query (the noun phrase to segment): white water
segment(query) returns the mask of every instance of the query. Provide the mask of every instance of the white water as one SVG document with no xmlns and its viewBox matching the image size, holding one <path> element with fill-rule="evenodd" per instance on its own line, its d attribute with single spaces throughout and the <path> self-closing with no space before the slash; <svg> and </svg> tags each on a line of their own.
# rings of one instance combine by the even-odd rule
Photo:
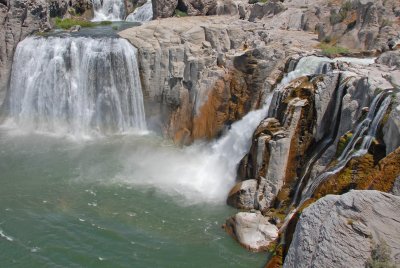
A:
<svg viewBox="0 0 400 268">
<path fill-rule="evenodd" d="M 35 131 L 40 132 L 71 135 L 77 137 L 89 137 L 94 135 L 119 133 L 133 131 L 141 131 L 146 129 L 142 91 L 136 57 L 137 53 L 136 49 L 123 39 L 104 38 L 100 39 L 82 38 L 62 38 L 56 37 L 44 38 L 30 37 L 19 43 L 14 58 L 10 87 L 10 121 L 18 126 L 18 128 L 28 132 Z"/>
<path fill-rule="evenodd" d="M 390 104 L 391 100 L 391 96 L 384 97 L 387 92 L 382 92 L 374 98 L 367 116 L 357 127 L 351 139 L 338 159 L 339 161 L 336 165 L 320 175 L 311 181 L 309 181 L 303 192 L 300 205 L 306 200 L 310 198 L 319 185 L 322 183 L 332 175 L 336 174 L 341 171 L 352 158 L 362 156 L 366 154 L 374 138 L 375 138 L 378 127 Z M 362 140 L 359 150 L 355 149 L 356 145 Z M 382 102 L 380 106 L 377 104 L 384 98 Z"/>
<path fill-rule="evenodd" d="M 233 124 L 228 132 L 223 137 L 216 141 L 208 144 L 200 143 L 182 148 L 178 148 L 171 146 L 159 146 L 153 149 L 148 147 L 139 148 L 136 152 L 126 159 L 123 164 L 125 169 L 115 178 L 114 182 L 121 182 L 129 184 L 151 187 L 155 188 L 164 193 L 175 196 L 183 196 L 186 204 L 192 204 L 202 202 L 215 202 L 224 203 L 229 190 L 234 186 L 236 179 L 237 166 L 240 161 L 248 151 L 251 145 L 251 136 L 260 122 L 266 115 L 270 104 L 271 96 L 269 96 L 263 108 L 249 113 L 241 120 Z M 136 162 L 136 166 L 131 164 Z M 138 177 L 143 179 L 138 180 Z"/>
<path fill-rule="evenodd" d="M 92 0 L 94 12 L 94 16 L 93 21 L 121 21 L 124 19 L 125 15 L 125 7 L 124 0 Z"/>
<path fill-rule="evenodd" d="M 153 16 L 153 12 L 152 1 L 150 0 L 148 0 L 145 4 L 140 7 L 136 8 L 134 12 L 133 12 L 127 16 L 126 21 L 140 22 L 144 22 L 152 20 Z"/>
</svg>

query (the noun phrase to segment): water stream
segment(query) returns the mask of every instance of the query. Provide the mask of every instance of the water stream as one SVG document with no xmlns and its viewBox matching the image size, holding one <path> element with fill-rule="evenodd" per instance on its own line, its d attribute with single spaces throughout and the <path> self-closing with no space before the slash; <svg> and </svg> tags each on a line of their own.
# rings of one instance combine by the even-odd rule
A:
<svg viewBox="0 0 400 268">
<path fill-rule="evenodd" d="M 125 5 L 124 0 L 92 0 L 94 12 L 94 16 L 93 21 L 120 21 L 124 20 L 125 16 Z"/>
</svg>

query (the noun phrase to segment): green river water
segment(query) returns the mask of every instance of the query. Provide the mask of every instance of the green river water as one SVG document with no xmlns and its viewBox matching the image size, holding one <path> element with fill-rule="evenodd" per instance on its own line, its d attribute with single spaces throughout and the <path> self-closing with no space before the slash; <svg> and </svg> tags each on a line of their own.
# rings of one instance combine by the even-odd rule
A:
<svg viewBox="0 0 400 268">
<path fill-rule="evenodd" d="M 179 173 L 179 169 L 190 163 L 190 157 L 196 159 L 195 151 L 185 152 L 152 135 L 136 136 L 132 135 L 111 137 L 77 142 L 65 138 L 34 134 L 24 135 L 1 129 L 0 134 L 0 267 L 262 267 L 268 256 L 248 252 L 224 232 L 221 226 L 229 215 L 235 214 L 235 210 L 225 205 L 221 200 L 213 201 L 201 198 L 202 192 L 190 194 L 190 188 L 173 183 L 173 173 L 163 175 L 168 169 Z M 160 178 L 154 179 L 158 174 Z"/>
</svg>

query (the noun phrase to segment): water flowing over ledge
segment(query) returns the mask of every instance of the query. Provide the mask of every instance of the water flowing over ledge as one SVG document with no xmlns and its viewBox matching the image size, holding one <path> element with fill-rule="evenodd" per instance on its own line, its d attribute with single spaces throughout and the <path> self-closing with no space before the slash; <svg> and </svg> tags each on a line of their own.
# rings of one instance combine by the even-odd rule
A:
<svg viewBox="0 0 400 268">
<path fill-rule="evenodd" d="M 20 43 L 15 54 L 10 86 L 10 119 L 23 130 L 66 134 L 81 137 L 103 134 L 109 134 L 145 130 L 146 126 L 142 92 L 136 56 L 137 50 L 124 39 L 106 38 L 96 39 L 80 37 L 76 38 L 64 38 L 54 37 L 44 38 L 30 37 Z"/>
<path fill-rule="evenodd" d="M 133 12 L 127 16 L 126 21 L 140 22 L 144 22 L 152 20 L 153 16 L 153 10 L 152 1 L 150 0 L 148 0 L 143 6 L 139 7 Z"/>
<path fill-rule="evenodd" d="M 124 19 L 125 15 L 125 5 L 124 0 L 92 0 L 93 3 L 94 15 L 93 21 L 120 21 Z"/>
</svg>

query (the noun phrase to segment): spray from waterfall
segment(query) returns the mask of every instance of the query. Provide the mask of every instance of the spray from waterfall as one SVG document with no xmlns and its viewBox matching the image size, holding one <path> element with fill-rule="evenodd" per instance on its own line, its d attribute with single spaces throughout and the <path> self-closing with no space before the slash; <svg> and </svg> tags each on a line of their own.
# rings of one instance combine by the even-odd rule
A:
<svg viewBox="0 0 400 268">
<path fill-rule="evenodd" d="M 95 39 L 82 37 L 70 38 L 51 37 L 47 38 L 30 37 L 19 43 L 14 58 L 10 87 L 9 114 L 12 121 L 22 130 L 71 135 L 75 137 L 89 137 L 95 135 L 119 133 L 130 131 L 140 131 L 146 129 L 146 125 L 142 92 L 137 61 L 137 50 L 124 39 L 110 38 Z"/>
<path fill-rule="evenodd" d="M 124 0 L 92 0 L 93 5 L 94 15 L 93 21 L 121 21 L 124 19 L 125 15 L 125 5 Z"/>
<path fill-rule="evenodd" d="M 153 12 L 152 1 L 150 0 L 148 0 L 145 4 L 139 7 L 133 12 L 127 16 L 126 21 L 139 22 L 144 22 L 152 20 L 153 16 Z"/>
</svg>

